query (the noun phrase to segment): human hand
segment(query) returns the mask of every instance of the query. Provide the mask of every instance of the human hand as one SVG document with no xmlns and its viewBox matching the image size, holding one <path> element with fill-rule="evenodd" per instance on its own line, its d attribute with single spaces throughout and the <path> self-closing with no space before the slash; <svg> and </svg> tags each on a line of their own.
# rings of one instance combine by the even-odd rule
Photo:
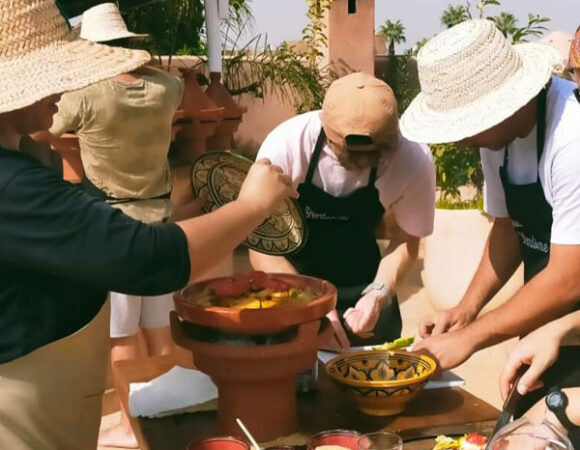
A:
<svg viewBox="0 0 580 450">
<path fill-rule="evenodd" d="M 521 366 L 525 365 L 529 366 L 518 382 L 517 390 L 522 395 L 539 388 L 543 386 L 543 382 L 540 378 L 543 372 L 552 365 L 553 365 L 557 358 L 560 350 L 560 345 L 564 334 L 556 323 L 548 323 L 532 332 L 519 341 L 509 355 L 505 365 L 500 376 L 500 386 L 501 394 L 504 399 L 507 395 L 516 378 L 518 370 Z"/>
<path fill-rule="evenodd" d="M 326 315 L 329 320 L 333 330 L 329 341 L 321 345 L 321 348 L 337 352 L 341 351 L 350 347 L 350 342 L 342 325 L 339 318 L 338 313 L 335 309 Z"/>
<path fill-rule="evenodd" d="M 362 338 L 368 338 L 373 336 L 373 331 L 379 318 L 388 294 L 384 292 L 373 290 L 364 295 L 356 304 L 353 308 L 348 308 L 343 315 L 346 327 Z"/>
<path fill-rule="evenodd" d="M 472 322 L 477 317 L 478 311 L 471 309 L 460 304 L 452 308 L 437 312 L 422 318 L 419 324 L 419 333 L 422 338 L 426 338 L 430 336 L 436 336 L 451 331 L 456 331 L 461 329 Z"/>
<path fill-rule="evenodd" d="M 289 175 L 283 173 L 280 167 L 272 164 L 268 159 L 261 159 L 252 165 L 243 183 L 238 196 L 238 201 L 242 201 L 258 209 L 261 214 L 266 215 L 270 214 L 277 206 L 281 200 L 288 197 L 297 198 L 298 194 L 292 185 L 292 181 Z"/>
<path fill-rule="evenodd" d="M 466 336 L 464 330 L 460 330 L 449 332 L 435 336 L 428 337 L 423 340 L 418 342 L 413 346 L 412 351 L 422 353 L 434 359 L 437 364 L 437 372 L 448 370 L 456 367 L 464 362 L 474 353 L 473 340 Z"/>
</svg>

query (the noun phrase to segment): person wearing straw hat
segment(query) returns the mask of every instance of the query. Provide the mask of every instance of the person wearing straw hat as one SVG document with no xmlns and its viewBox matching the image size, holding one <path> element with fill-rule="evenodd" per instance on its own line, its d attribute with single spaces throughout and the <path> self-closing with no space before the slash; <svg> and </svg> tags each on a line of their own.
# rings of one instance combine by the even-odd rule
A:
<svg viewBox="0 0 580 450">
<path fill-rule="evenodd" d="M 258 161 L 250 170 L 237 200 L 209 214 L 175 223 L 147 225 L 88 195 L 33 158 L 19 151 L 20 140 L 26 135 L 50 128 L 61 94 L 134 70 L 150 60 L 148 52 L 109 47 L 72 37 L 70 29 L 53 0 L 11 0 L 0 2 L 0 64 L 3 76 L 3 86 L 0 95 L 0 279 L 0 448 L 14 450 L 53 450 L 92 449 L 96 448 L 109 347 L 107 291 L 114 290 L 140 295 L 154 295 L 178 289 L 216 264 L 239 244 L 288 196 L 297 197 L 290 179 L 268 161 Z"/>
<path fill-rule="evenodd" d="M 559 56 L 550 46 L 533 43 L 511 46 L 501 32 L 489 20 L 471 20 L 446 30 L 429 41 L 417 55 L 421 90 L 401 118 L 401 131 L 409 139 L 430 143 L 456 142 L 463 147 L 480 147 L 484 176 L 484 208 L 494 221 L 480 264 L 463 298 L 456 307 L 425 318 L 420 322 L 420 334 L 425 338 L 414 349 L 432 354 L 444 371 L 462 363 L 476 351 L 515 336 L 520 336 L 578 307 L 580 295 L 580 154 L 580 108 L 573 94 L 574 83 L 552 76 L 552 68 Z M 548 386 L 555 381 L 572 385 L 579 383 L 580 347 L 564 347 L 557 362 L 546 374 L 545 382 Z M 482 308 L 509 278 L 522 261 L 524 265 L 525 286 L 504 304 L 476 319 Z M 521 402 L 522 409 L 535 399 L 530 396 Z"/>
<path fill-rule="evenodd" d="M 72 130 L 78 136 L 81 156 L 85 172 L 81 187 L 90 194 L 107 202 L 133 218 L 148 223 L 167 221 L 174 211 L 170 200 L 171 176 L 167 157 L 171 141 L 173 117 L 182 99 L 183 85 L 181 80 L 163 71 L 145 65 L 135 70 L 64 95 L 58 104 L 59 110 L 49 131 L 55 137 Z M 169 325 L 169 314 L 173 307 L 173 293 L 154 296 L 139 296 L 111 291 L 111 362 L 171 354 L 176 350 Z M 128 48 L 132 40 L 145 38 L 147 34 L 137 34 L 128 30 L 116 3 L 102 3 L 83 12 L 79 37 L 90 41 Z M 137 448 L 138 444 L 127 415 L 122 411 L 120 424 L 102 432 L 98 445 L 131 448 Z M 146 345 L 140 345 L 139 332 L 141 328 Z"/>
<path fill-rule="evenodd" d="M 251 262 L 255 268 L 268 271 L 300 273 L 329 280 L 338 287 L 338 307 L 328 315 L 335 333 L 325 347 L 334 350 L 372 343 L 383 343 L 401 336 L 401 317 L 395 290 L 417 256 L 420 238 L 429 235 L 433 228 L 435 189 L 434 167 L 428 147 L 407 140 L 399 134 L 397 104 L 392 90 L 386 83 L 369 74 L 359 72 L 342 77 L 332 83 L 325 96 L 322 109 L 297 116 L 281 124 L 267 136 L 258 153 L 258 157 L 267 157 L 282 167 L 291 177 L 300 194 L 299 200 L 306 217 L 308 236 L 305 246 L 293 255 L 282 257 L 250 252 Z M 388 210 L 401 230 L 391 240 L 388 254 L 382 257 L 376 242 L 375 228 Z"/>
</svg>

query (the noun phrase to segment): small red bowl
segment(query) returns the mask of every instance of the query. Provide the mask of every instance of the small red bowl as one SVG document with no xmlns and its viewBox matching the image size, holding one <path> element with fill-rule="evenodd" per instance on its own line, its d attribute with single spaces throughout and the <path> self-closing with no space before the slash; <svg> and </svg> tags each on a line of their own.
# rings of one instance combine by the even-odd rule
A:
<svg viewBox="0 0 580 450">
<path fill-rule="evenodd" d="M 251 450 L 247 443 L 232 437 L 215 437 L 193 442 L 188 445 L 187 450 Z"/>
<path fill-rule="evenodd" d="M 360 434 L 355 431 L 347 430 L 332 430 L 319 433 L 313 436 L 307 443 L 307 450 L 315 450 L 317 447 L 325 445 L 335 445 L 344 447 L 353 450 L 358 450 L 358 439 L 360 438 Z"/>
</svg>

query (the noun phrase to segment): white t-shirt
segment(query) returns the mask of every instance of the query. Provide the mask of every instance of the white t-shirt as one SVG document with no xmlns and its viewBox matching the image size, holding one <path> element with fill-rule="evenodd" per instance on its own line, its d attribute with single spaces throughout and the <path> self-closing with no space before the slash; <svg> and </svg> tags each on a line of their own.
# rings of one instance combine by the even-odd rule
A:
<svg viewBox="0 0 580 450">
<path fill-rule="evenodd" d="M 375 185 L 379 193 L 381 202 L 384 208 L 393 212 L 399 226 L 408 234 L 420 237 L 430 235 L 433 229 L 435 194 L 435 174 L 430 150 L 427 146 L 408 141 L 400 135 L 398 148 L 378 164 Z M 260 149 L 257 158 L 268 158 L 291 176 L 295 187 L 304 182 L 317 139 L 322 127 L 320 111 L 313 111 L 292 118 L 282 123 L 267 136 Z M 324 144 L 313 179 L 313 184 L 336 197 L 343 197 L 368 184 L 370 169 L 358 172 L 346 170 L 340 163 L 330 148 Z"/>
<path fill-rule="evenodd" d="M 539 175 L 546 200 L 552 208 L 553 223 L 551 233 L 551 242 L 557 244 L 580 245 L 580 106 L 573 93 L 576 85 L 568 81 L 554 77 L 547 96 L 545 145 L 539 164 Z M 481 157 L 485 180 L 484 187 L 484 208 L 487 213 L 495 217 L 508 217 L 504 191 L 500 180 L 499 169 L 503 164 L 505 150 L 496 151 L 481 149 Z M 518 184 L 532 183 L 537 179 L 538 169 L 536 146 L 536 127 L 526 138 L 516 139 L 509 147 L 509 156 L 508 175 L 511 183 Z"/>
</svg>

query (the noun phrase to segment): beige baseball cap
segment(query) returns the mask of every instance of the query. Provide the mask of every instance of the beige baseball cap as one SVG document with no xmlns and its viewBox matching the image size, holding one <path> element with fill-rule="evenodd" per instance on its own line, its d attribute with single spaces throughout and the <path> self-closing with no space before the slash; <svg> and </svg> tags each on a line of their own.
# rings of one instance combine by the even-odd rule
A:
<svg viewBox="0 0 580 450">
<path fill-rule="evenodd" d="M 347 146 L 348 136 L 362 136 L 370 138 L 369 144 L 365 146 L 365 150 L 377 150 L 387 146 L 391 143 L 398 129 L 397 101 L 391 88 L 384 82 L 370 74 L 362 72 L 357 72 L 342 77 L 333 82 L 326 93 L 322 108 L 322 124 L 328 139 L 340 145 Z"/>
</svg>

